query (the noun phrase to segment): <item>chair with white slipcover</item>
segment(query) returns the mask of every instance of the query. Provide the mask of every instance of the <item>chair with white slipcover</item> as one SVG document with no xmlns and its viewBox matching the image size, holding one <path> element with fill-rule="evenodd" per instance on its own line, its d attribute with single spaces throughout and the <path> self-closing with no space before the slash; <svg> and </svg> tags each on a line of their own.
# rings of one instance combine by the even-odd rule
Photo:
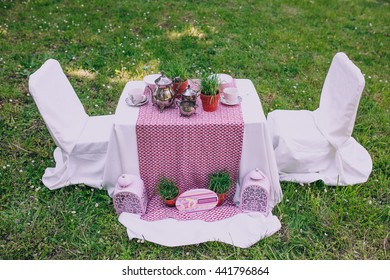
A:
<svg viewBox="0 0 390 280">
<path fill-rule="evenodd" d="M 103 174 L 109 137 L 113 126 L 113 116 L 109 115 L 105 116 L 88 116 L 68 79 L 64 73 L 58 61 L 53 59 L 49 59 L 34 73 L 29 77 L 29 90 L 50 133 L 57 147 L 54 152 L 54 157 L 56 164 L 55 168 L 47 168 L 42 179 L 43 184 L 50 189 L 56 189 L 73 184 L 82 184 L 97 188 L 101 188 Z"/>
<path fill-rule="evenodd" d="M 268 114 L 267 122 L 271 131 L 274 148 L 281 181 L 291 181 L 301 183 L 310 183 L 321 179 L 326 185 L 350 185 L 366 182 L 372 170 L 372 161 L 368 152 L 351 136 L 354 126 L 359 103 L 365 84 L 364 78 L 358 67 L 343 53 L 337 53 L 333 59 L 322 89 L 319 108 L 314 111 L 302 110 L 295 111 L 285 110 L 276 110 Z"/>
</svg>

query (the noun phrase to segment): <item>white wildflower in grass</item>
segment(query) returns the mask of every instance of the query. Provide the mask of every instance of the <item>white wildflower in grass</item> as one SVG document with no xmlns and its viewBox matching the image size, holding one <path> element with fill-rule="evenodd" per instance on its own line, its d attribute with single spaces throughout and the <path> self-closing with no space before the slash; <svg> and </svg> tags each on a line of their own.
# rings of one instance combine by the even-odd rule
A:
<svg viewBox="0 0 390 280">
<path fill-rule="evenodd" d="M 37 192 L 42 188 L 40 187 L 38 187 L 34 190 Z"/>
<path fill-rule="evenodd" d="M 72 214 L 76 214 L 76 211 L 72 210 L 74 211 L 71 211 Z"/>
<path fill-rule="evenodd" d="M 99 205 L 98 203 L 95 203 L 95 204 L 96 209 Z"/>
<path fill-rule="evenodd" d="M 329 235 L 325 232 L 324 235 L 327 236 Z"/>
</svg>

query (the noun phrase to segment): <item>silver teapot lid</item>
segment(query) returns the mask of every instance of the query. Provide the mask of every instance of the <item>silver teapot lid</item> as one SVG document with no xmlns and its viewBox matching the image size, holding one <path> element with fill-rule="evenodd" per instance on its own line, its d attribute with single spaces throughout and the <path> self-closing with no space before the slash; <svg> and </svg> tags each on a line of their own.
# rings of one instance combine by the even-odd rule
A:
<svg viewBox="0 0 390 280">
<path fill-rule="evenodd" d="M 161 76 L 155 80 L 155 84 L 159 87 L 164 86 L 168 86 L 173 83 L 172 82 L 168 77 L 167 78 L 162 70 L 161 72 Z"/>
<path fill-rule="evenodd" d="M 186 90 L 182 93 L 182 96 L 191 96 L 196 95 L 196 92 L 192 90 L 191 91 L 190 85 L 188 85 Z"/>
</svg>

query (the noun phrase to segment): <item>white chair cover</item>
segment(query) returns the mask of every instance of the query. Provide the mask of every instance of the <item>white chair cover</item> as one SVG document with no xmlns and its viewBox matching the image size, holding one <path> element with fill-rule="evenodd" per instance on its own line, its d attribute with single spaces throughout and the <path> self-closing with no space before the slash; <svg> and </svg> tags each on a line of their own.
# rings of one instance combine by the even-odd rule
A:
<svg viewBox="0 0 390 280">
<path fill-rule="evenodd" d="M 372 161 L 370 155 L 355 139 L 351 137 L 355 121 L 360 98 L 364 88 L 365 81 L 361 72 L 344 53 L 337 53 L 333 59 L 322 90 L 319 108 L 313 112 L 304 110 L 298 111 L 276 110 L 268 114 L 267 121 L 273 136 L 273 143 L 280 175 L 280 180 L 302 183 L 308 183 L 322 179 L 327 185 L 348 185 L 366 182 L 372 170 Z"/>
<path fill-rule="evenodd" d="M 56 164 L 56 168 L 47 168 L 43 176 L 42 181 L 47 188 L 52 189 L 56 189 L 69 185 L 83 183 L 92 187 L 101 188 L 102 178 L 109 136 L 112 128 L 113 116 L 103 116 L 89 117 L 86 113 L 72 86 L 62 70 L 59 62 L 53 59 L 49 59 L 34 73 L 29 77 L 29 90 L 40 112 L 53 139 L 58 147 L 54 150 L 54 157 Z"/>
</svg>

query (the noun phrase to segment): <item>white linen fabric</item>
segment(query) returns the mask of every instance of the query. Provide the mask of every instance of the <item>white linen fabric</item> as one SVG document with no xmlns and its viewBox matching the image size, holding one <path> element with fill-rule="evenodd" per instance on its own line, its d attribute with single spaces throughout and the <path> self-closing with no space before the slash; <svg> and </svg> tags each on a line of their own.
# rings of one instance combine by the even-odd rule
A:
<svg viewBox="0 0 390 280">
<path fill-rule="evenodd" d="M 272 135 L 274 148 L 281 181 L 289 181 L 301 183 L 310 183 L 321 179 L 326 185 L 350 185 L 366 182 L 372 170 L 372 160 L 367 151 L 351 136 L 353 129 L 360 99 L 365 83 L 362 73 L 344 53 L 337 53 L 333 59 L 322 90 L 319 108 L 314 111 L 300 110 L 302 111 L 276 110 L 268 114 L 267 119 Z"/>
<path fill-rule="evenodd" d="M 55 168 L 47 168 L 42 179 L 43 184 L 50 189 L 57 189 L 69 185 L 83 183 L 89 186 L 97 188 L 101 188 L 104 167 L 109 137 L 112 129 L 113 116 L 88 116 L 69 81 L 63 71 L 58 61 L 53 59 L 49 59 L 34 73 L 29 77 L 29 90 L 40 112 L 53 139 L 58 147 L 54 150 L 54 157 L 56 164 Z"/>
<path fill-rule="evenodd" d="M 119 221 L 127 228 L 127 232 L 130 239 L 144 239 L 159 244 L 170 247 L 194 244 L 210 241 L 217 241 L 222 242 L 243 248 L 249 247 L 260 240 L 273 234 L 280 229 L 281 225 L 277 217 L 273 215 L 266 217 L 262 214 L 257 212 L 239 214 L 223 220 L 212 222 L 207 222 L 199 220 L 183 221 L 178 221 L 174 219 L 167 219 L 151 222 L 141 220 L 139 215 L 128 213 L 122 213 L 119 217 Z"/>
<path fill-rule="evenodd" d="M 177 246 L 193 244 L 215 240 L 227 243 L 240 247 L 249 247 L 261 239 L 272 234 L 280 229 L 280 223 L 276 216 L 270 214 L 267 218 L 259 213 L 247 213 L 240 214 L 225 220 L 214 222 L 206 222 L 197 220 L 185 221 L 179 221 L 172 219 L 168 219 L 157 221 L 144 221 L 138 215 L 127 213 L 122 213 L 118 220 L 127 228 L 129 238 L 144 238 L 150 241 L 167 246 Z M 252 82 L 246 79 L 237 79 L 236 84 L 242 98 L 241 106 L 244 123 L 244 130 L 242 154 L 239 173 L 240 184 L 247 173 L 257 168 L 263 171 L 270 180 L 271 184 L 271 194 L 270 205 L 271 209 L 281 200 L 282 196 L 275 156 L 273 150 L 271 136 L 267 127 L 266 119 L 258 96 Z M 133 81 L 127 83 L 122 93 L 115 114 L 114 125 L 109 144 L 107 158 L 108 163 L 105 168 L 103 183 L 111 197 L 113 194 L 118 177 L 124 173 L 140 176 L 138 157 L 136 131 L 136 125 L 139 109 L 138 107 L 130 107 L 126 105 L 125 99 L 130 88 L 146 87 L 143 81 Z M 238 186 L 234 201 L 239 204 L 239 197 L 240 187 Z"/>
</svg>

